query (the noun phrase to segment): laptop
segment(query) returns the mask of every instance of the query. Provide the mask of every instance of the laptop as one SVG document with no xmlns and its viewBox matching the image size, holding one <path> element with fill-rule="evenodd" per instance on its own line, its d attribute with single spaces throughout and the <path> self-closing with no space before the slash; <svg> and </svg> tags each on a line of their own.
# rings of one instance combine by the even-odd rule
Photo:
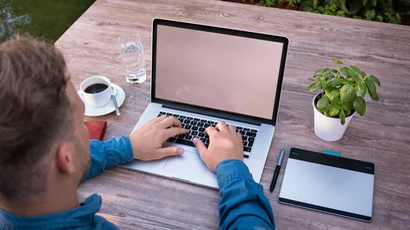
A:
<svg viewBox="0 0 410 230">
<path fill-rule="evenodd" d="M 173 116 L 180 120 L 184 128 L 189 129 L 191 133 L 170 138 L 164 143 L 164 147 L 176 145 L 183 147 L 185 151 L 181 156 L 174 156 L 159 160 L 148 162 L 135 160 L 122 166 L 129 169 L 136 170 L 185 182 L 212 188 L 218 188 L 216 176 L 202 161 L 192 142 L 193 137 L 199 137 L 207 146 L 210 142 L 204 131 L 209 126 L 214 126 L 221 120 L 236 127 L 237 131 L 242 134 L 244 149 L 244 162 L 250 170 L 255 181 L 260 182 L 261 177 L 273 137 L 278 114 L 278 110 L 288 45 L 288 39 L 284 37 L 183 22 L 160 19 L 153 19 L 152 54 L 151 102 L 147 107 L 134 128 L 134 131 L 149 121 L 161 115 Z"/>
</svg>

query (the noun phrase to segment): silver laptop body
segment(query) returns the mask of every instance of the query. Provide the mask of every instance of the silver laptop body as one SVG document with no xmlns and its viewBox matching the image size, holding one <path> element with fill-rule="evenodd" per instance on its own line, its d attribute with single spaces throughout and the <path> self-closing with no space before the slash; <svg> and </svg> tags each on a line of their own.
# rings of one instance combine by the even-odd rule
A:
<svg viewBox="0 0 410 230">
<path fill-rule="evenodd" d="M 197 123 L 200 131 L 206 128 L 206 124 L 216 123 L 221 120 L 236 126 L 243 135 L 244 143 L 244 161 L 250 170 L 255 181 L 260 182 L 261 177 L 275 129 L 278 112 L 279 102 L 288 45 L 288 39 L 284 37 L 181 22 L 159 19 L 154 19 L 153 23 L 151 101 L 140 118 L 133 130 L 134 131 L 149 121 L 163 114 L 176 117 L 190 126 Z M 218 188 L 216 176 L 202 161 L 195 147 L 185 144 L 189 142 L 176 138 L 166 141 L 163 146 L 178 145 L 185 149 L 184 154 L 150 162 L 134 161 L 123 165 L 123 167 L 212 188 Z M 192 135 L 183 137 L 191 139 L 195 136 L 196 131 L 191 131 Z"/>
</svg>

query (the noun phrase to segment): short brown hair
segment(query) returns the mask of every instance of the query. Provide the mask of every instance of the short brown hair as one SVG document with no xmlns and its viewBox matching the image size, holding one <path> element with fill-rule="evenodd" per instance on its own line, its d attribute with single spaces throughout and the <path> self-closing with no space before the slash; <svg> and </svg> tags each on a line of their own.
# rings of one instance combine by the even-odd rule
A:
<svg viewBox="0 0 410 230">
<path fill-rule="evenodd" d="M 11 202 L 20 202 L 22 198 L 27 199 L 32 195 L 44 191 L 48 174 L 48 165 L 43 159 L 52 152 L 56 152 L 59 143 L 70 138 L 73 130 L 71 105 L 65 90 L 68 80 L 66 73 L 66 65 L 62 54 L 51 44 L 28 37 L 16 37 L 0 44 L 0 171 L 0 199 L 5 199 Z"/>
</svg>

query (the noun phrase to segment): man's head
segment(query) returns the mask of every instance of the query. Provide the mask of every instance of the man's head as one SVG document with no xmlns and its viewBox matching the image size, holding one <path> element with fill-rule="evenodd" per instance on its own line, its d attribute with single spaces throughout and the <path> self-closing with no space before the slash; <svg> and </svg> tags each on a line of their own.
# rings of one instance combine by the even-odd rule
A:
<svg viewBox="0 0 410 230">
<path fill-rule="evenodd" d="M 78 183 L 88 170 L 89 160 L 88 134 L 83 122 L 83 105 L 70 81 L 66 71 L 66 66 L 63 56 L 53 45 L 30 38 L 22 38 L 18 37 L 0 44 L 0 182 L 0 201 L 5 200 L 10 203 L 24 203 L 37 196 L 44 194 L 56 179 L 67 178 Z"/>
</svg>

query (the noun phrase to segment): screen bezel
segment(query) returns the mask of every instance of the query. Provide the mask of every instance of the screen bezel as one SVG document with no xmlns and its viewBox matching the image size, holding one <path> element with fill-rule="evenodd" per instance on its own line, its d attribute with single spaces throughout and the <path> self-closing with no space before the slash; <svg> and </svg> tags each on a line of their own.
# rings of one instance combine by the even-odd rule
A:
<svg viewBox="0 0 410 230">
<path fill-rule="evenodd" d="M 288 158 L 324 165 L 350 170 L 368 174 L 373 175 L 375 174 L 375 164 L 370 162 L 363 161 L 347 158 L 336 156 L 329 155 L 307 150 L 298 148 L 292 147 L 289 154 Z M 281 197 L 279 192 L 278 202 L 283 203 L 322 212 L 350 218 L 368 222 L 372 221 L 372 216 L 367 216 L 359 214 L 316 205 L 311 204 Z M 374 193 L 374 186 L 373 188 L 373 195 Z"/>
<path fill-rule="evenodd" d="M 277 119 L 282 85 L 289 41 L 286 37 L 282 37 L 273 35 L 263 34 L 253 32 L 230 29 L 190 23 L 184 22 L 174 21 L 156 18 L 153 21 L 152 54 L 151 101 L 152 102 L 163 104 L 167 107 L 174 108 L 181 110 L 187 110 L 191 111 L 193 110 L 197 113 L 235 120 L 237 120 L 254 123 L 264 123 L 271 124 L 275 126 Z M 158 25 L 160 25 L 208 32 L 257 39 L 268 41 L 279 42 L 283 44 L 280 67 L 279 72 L 278 81 L 272 115 L 270 119 L 236 113 L 194 105 L 168 100 L 156 97 L 155 91 L 156 87 L 156 65 L 157 43 L 156 45 L 157 37 L 157 31 Z"/>
</svg>

